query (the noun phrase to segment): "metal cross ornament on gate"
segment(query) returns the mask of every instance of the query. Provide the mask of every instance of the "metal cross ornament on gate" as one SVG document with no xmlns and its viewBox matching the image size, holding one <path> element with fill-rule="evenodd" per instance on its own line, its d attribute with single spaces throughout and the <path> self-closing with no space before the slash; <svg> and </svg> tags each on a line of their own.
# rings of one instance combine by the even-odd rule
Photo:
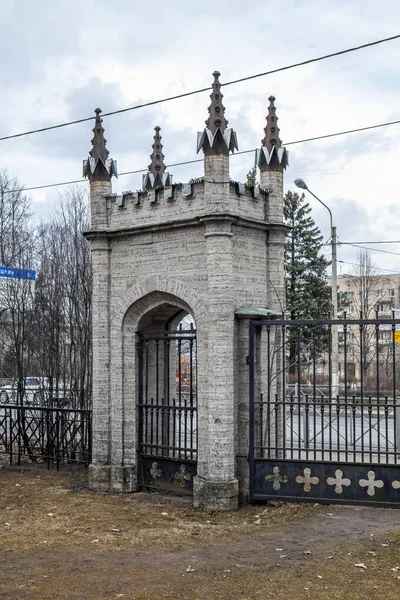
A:
<svg viewBox="0 0 400 600">
<path fill-rule="evenodd" d="M 381 480 L 375 480 L 375 472 L 370 470 L 367 474 L 368 479 L 363 479 L 359 480 L 359 485 L 362 487 L 367 487 L 367 493 L 370 497 L 375 495 L 375 488 L 381 488 L 384 486 L 384 482 Z"/>
<path fill-rule="evenodd" d="M 335 478 L 331 477 L 327 477 L 327 484 L 330 485 L 335 485 L 335 492 L 340 495 L 343 491 L 343 487 L 341 486 L 350 486 L 351 484 L 351 479 L 347 478 L 343 478 L 343 471 L 339 469 L 338 468 L 335 472 Z"/>
<path fill-rule="evenodd" d="M 304 487 L 303 488 L 304 492 L 310 492 L 311 490 L 311 485 L 315 485 L 319 483 L 319 477 L 313 476 L 315 477 L 311 477 L 311 469 L 309 468 L 305 468 L 303 472 L 305 477 L 301 476 L 297 476 L 296 478 L 296 482 L 301 484 L 304 483 Z"/>
<path fill-rule="evenodd" d="M 273 469 L 272 475 L 266 475 L 264 479 L 268 482 L 273 481 L 273 486 L 272 486 L 275 491 L 279 490 L 281 486 L 280 484 L 283 483 L 287 483 L 288 479 L 288 475 L 281 475 L 279 466 L 275 466 Z"/>
<path fill-rule="evenodd" d="M 158 469 L 158 464 L 157 462 L 153 462 L 152 465 L 152 467 L 150 471 L 150 474 L 153 479 L 160 478 L 162 474 L 162 471 L 159 467 Z"/>
</svg>

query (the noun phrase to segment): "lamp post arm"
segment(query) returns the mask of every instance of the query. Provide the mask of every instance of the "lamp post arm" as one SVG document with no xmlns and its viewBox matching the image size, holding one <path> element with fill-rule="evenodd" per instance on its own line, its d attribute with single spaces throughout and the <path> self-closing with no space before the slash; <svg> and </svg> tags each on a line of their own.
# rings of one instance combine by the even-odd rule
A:
<svg viewBox="0 0 400 600">
<path fill-rule="evenodd" d="M 319 198 L 308 188 L 307 187 L 307 191 L 318 201 L 328 210 L 330 217 L 330 223 L 331 231 L 332 233 L 333 223 L 333 219 L 331 209 Z"/>
</svg>

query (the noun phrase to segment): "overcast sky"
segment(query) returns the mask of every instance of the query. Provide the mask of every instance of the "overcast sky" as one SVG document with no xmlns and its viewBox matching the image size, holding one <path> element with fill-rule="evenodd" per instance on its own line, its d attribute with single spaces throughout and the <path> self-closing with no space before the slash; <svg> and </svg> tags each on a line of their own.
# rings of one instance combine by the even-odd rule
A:
<svg viewBox="0 0 400 600">
<path fill-rule="evenodd" d="M 399 34 L 400 1 L 388 0 L 384 3 L 368 0 L 290 0 L 280 3 L 267 0 L 228 0 L 193 2 L 189 0 L 140 2 L 136 0 L 102 1 L 10 0 L 2 3 L 0 49 L 2 58 L 0 84 L 0 137 L 91 115 L 98 105 L 105 112 L 210 86 L 214 69 L 221 72 L 221 83 Z M 240 151 L 260 147 L 270 94 L 275 95 L 281 139 L 287 142 L 400 119 L 400 39 L 335 58 L 226 87 L 223 100 L 229 125 L 237 132 Z M 400 240 L 399 168 L 400 164 L 400 124 L 315 142 L 288 145 L 290 165 L 285 174 L 285 189 L 294 189 L 293 179 L 303 177 L 312 191 L 331 207 L 340 241 Z M 196 132 L 203 129 L 210 97 L 208 92 L 103 119 L 111 157 L 117 160 L 120 173 L 148 167 L 154 125 L 160 125 L 166 164 L 196 159 Z M 90 149 L 92 123 L 87 122 L 48 132 L 1 142 L 1 165 L 25 187 L 80 179 L 83 160 Z M 35 213 L 39 218 L 55 206 L 65 186 L 30 192 Z M 399 254 L 370 253 L 379 268 L 400 272 L 400 243 L 373 247 Z M 252 153 L 231 157 L 231 178 L 243 182 L 254 161 Z M 203 163 L 169 169 L 177 182 L 203 175 Z M 313 214 L 327 241 L 329 237 L 329 213 L 310 197 Z M 114 184 L 114 192 L 141 188 L 141 175 L 120 177 Z M 342 245 L 338 252 L 338 259 L 353 264 L 357 259 L 357 249 Z M 339 273 L 351 272 L 351 264 L 341 263 Z"/>
</svg>

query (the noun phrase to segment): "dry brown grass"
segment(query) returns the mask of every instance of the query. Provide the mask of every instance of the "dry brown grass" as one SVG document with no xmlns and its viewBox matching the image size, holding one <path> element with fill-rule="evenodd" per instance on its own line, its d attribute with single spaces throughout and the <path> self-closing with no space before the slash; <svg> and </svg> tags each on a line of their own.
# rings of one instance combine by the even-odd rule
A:
<svg viewBox="0 0 400 600">
<path fill-rule="evenodd" d="M 44 600 L 57 599 L 102 600 L 116 598 L 127 600 L 190 599 L 243 600 L 271 598 L 275 600 L 334 600 L 397 600 L 400 596 L 400 512 L 360 510 L 294 504 L 271 507 L 245 507 L 234 513 L 214 514 L 192 509 L 187 501 L 142 493 L 119 496 L 92 493 L 86 487 L 87 472 L 83 471 L 54 472 L 3 467 L 0 471 L 0 598 L 10 600 Z M 363 562 L 367 568 L 354 567 Z"/>
</svg>

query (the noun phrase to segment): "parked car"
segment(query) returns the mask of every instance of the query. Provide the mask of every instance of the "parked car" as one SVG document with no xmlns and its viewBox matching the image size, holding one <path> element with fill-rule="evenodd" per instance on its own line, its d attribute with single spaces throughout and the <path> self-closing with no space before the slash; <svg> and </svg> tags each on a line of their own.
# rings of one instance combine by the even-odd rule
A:
<svg viewBox="0 0 400 600">
<path fill-rule="evenodd" d="M 23 405 L 41 407 L 51 405 L 49 379 L 44 377 L 27 377 L 22 381 L 15 380 L 11 385 L 0 387 L 0 403 L 1 405 L 18 403 L 18 393 L 19 389 L 22 390 L 23 398 Z M 65 395 L 63 382 L 59 382 L 58 392 L 56 394 L 54 388 L 52 395 L 63 400 Z"/>
</svg>

